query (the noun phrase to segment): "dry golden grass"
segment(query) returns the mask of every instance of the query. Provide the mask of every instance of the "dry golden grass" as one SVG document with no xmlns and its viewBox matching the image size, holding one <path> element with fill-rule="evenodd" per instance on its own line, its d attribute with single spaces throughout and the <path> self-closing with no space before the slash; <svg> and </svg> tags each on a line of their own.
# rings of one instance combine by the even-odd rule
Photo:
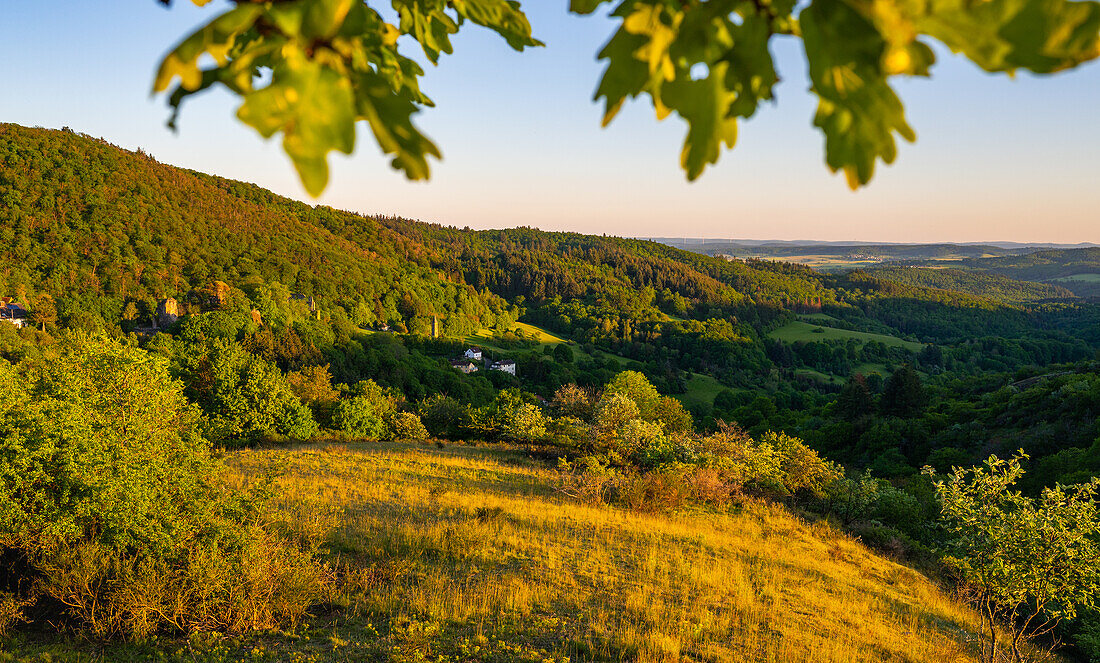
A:
<svg viewBox="0 0 1100 663">
<path fill-rule="evenodd" d="M 975 617 L 917 572 L 875 555 L 856 541 L 821 524 L 808 525 L 780 507 L 752 503 L 734 514 L 684 513 L 667 516 L 637 514 L 615 508 L 582 506 L 554 493 L 555 471 L 510 453 L 456 446 L 444 448 L 397 444 L 337 445 L 237 452 L 230 457 L 234 480 L 242 483 L 273 469 L 281 470 L 287 516 L 293 527 L 304 527 L 333 506 L 343 509 L 332 537 L 332 563 L 344 581 L 334 602 L 342 610 L 324 643 L 297 641 L 278 650 L 277 658 L 287 660 L 484 660 L 577 661 L 581 660 L 698 661 L 942 662 L 972 660 L 966 637 L 975 627 Z"/>
</svg>

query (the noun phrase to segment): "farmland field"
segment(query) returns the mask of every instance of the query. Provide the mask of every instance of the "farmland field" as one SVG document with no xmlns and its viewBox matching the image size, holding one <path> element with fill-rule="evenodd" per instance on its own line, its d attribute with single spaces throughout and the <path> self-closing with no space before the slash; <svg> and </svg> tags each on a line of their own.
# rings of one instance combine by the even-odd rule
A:
<svg viewBox="0 0 1100 663">
<path fill-rule="evenodd" d="M 716 394 L 727 388 L 712 377 L 699 374 L 692 374 L 686 385 L 686 392 L 678 397 L 685 406 L 689 408 L 694 405 L 713 405 Z"/>
<path fill-rule="evenodd" d="M 769 333 L 769 337 L 792 343 L 800 341 L 807 342 L 830 340 L 844 340 L 853 338 L 864 343 L 872 341 L 882 342 L 888 346 L 901 347 L 917 352 L 924 348 L 924 344 L 905 340 L 889 335 L 847 330 L 815 324 L 799 320 L 788 324 Z"/>
<path fill-rule="evenodd" d="M 1073 282 L 1096 283 L 1100 284 L 1100 273 L 1083 273 L 1050 279 L 1053 282 Z"/>
</svg>

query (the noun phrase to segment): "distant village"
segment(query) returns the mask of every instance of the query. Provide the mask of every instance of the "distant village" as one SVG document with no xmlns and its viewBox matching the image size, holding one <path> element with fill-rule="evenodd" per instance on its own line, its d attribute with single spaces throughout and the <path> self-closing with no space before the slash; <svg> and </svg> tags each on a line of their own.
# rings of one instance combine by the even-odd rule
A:
<svg viewBox="0 0 1100 663">
<path fill-rule="evenodd" d="M 473 345 L 465 350 L 462 357 L 450 361 L 451 367 L 464 374 L 471 374 L 483 369 L 491 371 L 499 371 L 516 376 L 516 361 L 509 359 L 493 360 L 484 356 L 482 348 Z M 150 325 L 135 327 L 133 332 L 144 335 L 150 335 L 173 325 L 181 316 L 181 307 L 176 299 L 170 297 L 157 301 L 155 312 L 149 317 Z M 21 328 L 30 324 L 30 311 L 10 297 L 2 297 L 0 301 L 0 321 L 9 323 Z M 209 298 L 208 305 L 217 306 L 223 305 L 228 297 L 230 287 L 221 282 L 215 282 L 207 294 Z M 293 292 L 287 300 L 307 306 L 312 316 L 318 315 L 317 305 L 313 297 Z M 433 337 L 438 338 L 439 334 L 438 320 L 433 318 L 432 333 Z M 258 311 L 254 310 L 250 312 L 253 320 L 259 325 L 263 324 Z M 387 325 L 382 325 L 379 331 L 390 331 Z"/>
</svg>

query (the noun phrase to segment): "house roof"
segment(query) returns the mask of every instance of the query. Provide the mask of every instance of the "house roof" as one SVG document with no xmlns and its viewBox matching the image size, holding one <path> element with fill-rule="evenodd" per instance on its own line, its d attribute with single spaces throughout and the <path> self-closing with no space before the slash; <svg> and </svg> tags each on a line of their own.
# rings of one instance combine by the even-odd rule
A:
<svg viewBox="0 0 1100 663">
<path fill-rule="evenodd" d="M 0 302 L 0 318 L 10 319 L 25 318 L 27 317 L 27 310 L 21 305 L 6 298 Z"/>
</svg>

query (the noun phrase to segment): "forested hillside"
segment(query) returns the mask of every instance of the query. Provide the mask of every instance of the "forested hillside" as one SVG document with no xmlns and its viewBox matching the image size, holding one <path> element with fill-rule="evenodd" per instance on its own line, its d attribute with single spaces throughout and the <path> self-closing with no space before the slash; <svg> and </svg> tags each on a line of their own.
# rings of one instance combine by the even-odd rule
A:
<svg viewBox="0 0 1100 663">
<path fill-rule="evenodd" d="M 1065 288 L 1082 297 L 1100 296 L 1100 247 L 1040 251 L 1017 256 L 962 260 L 957 263 L 960 267 L 1002 275 L 1017 280 L 1052 283 Z"/>
<path fill-rule="evenodd" d="M 1011 278 L 997 273 L 949 268 L 884 266 L 867 270 L 875 277 L 905 285 L 927 287 L 962 292 L 1010 304 L 1024 304 L 1046 299 L 1073 298 L 1074 292 L 1058 285 Z"/>
<path fill-rule="evenodd" d="M 1027 302 L 1065 290 L 954 270 L 896 270 L 827 275 L 802 266 L 762 260 L 728 260 L 680 250 L 652 241 L 541 231 L 529 228 L 471 231 L 395 218 L 376 218 L 298 203 L 254 186 L 171 167 L 140 151 L 130 152 L 78 133 L 1 125 L 0 136 L 0 293 L 28 306 L 36 326 L 124 332 L 151 326 L 158 300 L 176 298 L 181 316 L 210 310 L 211 296 L 224 286 L 232 296 L 213 307 L 243 317 L 220 328 L 288 371 L 323 361 L 338 382 L 350 384 L 369 376 L 416 399 L 444 384 L 472 398 L 493 388 L 477 377 L 457 382 L 439 361 L 472 334 L 486 334 L 525 365 L 522 386 L 548 397 L 563 383 L 600 384 L 631 361 L 668 393 L 683 394 L 701 420 L 708 417 L 715 389 L 703 395 L 686 393 L 698 374 L 732 389 L 761 389 L 814 403 L 857 370 L 889 371 L 906 362 L 926 366 L 914 348 L 933 343 L 955 370 L 1006 370 L 1089 358 L 1098 339 L 1095 309 L 1081 303 L 1035 306 Z M 515 327 L 517 318 L 540 325 L 573 344 L 577 352 L 552 357 Z M 1026 339 L 1042 352 L 984 355 L 971 342 L 981 339 Z M 821 316 L 822 335 L 798 338 L 771 332 L 796 322 L 800 316 Z M 910 343 L 903 350 L 846 338 L 846 331 L 885 335 Z M 315 317 L 287 300 L 293 292 L 316 301 Z M 410 337 L 370 338 L 372 328 L 410 333 Z M 434 319 L 442 340 L 424 344 Z M 260 326 L 244 318 L 253 308 Z M 405 349 L 389 360 L 392 344 Z"/>
<path fill-rule="evenodd" d="M 0 290 L 32 305 L 45 296 L 53 298 L 62 323 L 115 326 L 121 321 L 127 303 L 135 303 L 141 316 L 148 318 L 158 299 L 173 297 L 183 301 L 218 280 L 248 291 L 274 283 L 324 301 L 330 310 L 338 310 L 356 324 L 392 323 L 423 331 L 431 314 L 439 314 L 456 334 L 495 324 L 494 316 L 507 308 L 502 300 L 443 277 L 424 264 L 419 247 L 374 221 L 357 216 L 358 244 L 325 231 L 328 216 L 350 216 L 297 203 L 251 186 L 165 166 L 142 152 L 130 153 L 95 139 L 70 133 L 1 125 L 0 136 Z"/>
</svg>

